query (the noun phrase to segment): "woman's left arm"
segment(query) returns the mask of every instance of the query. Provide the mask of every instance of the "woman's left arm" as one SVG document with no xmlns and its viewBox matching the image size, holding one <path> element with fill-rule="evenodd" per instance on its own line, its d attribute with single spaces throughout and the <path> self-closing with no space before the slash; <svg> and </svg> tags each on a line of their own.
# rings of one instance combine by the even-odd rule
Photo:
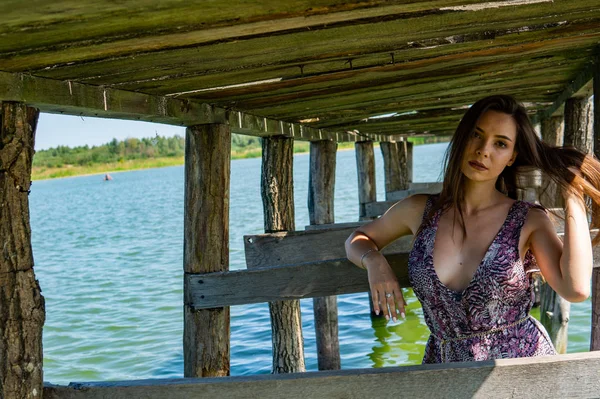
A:
<svg viewBox="0 0 600 399">
<path fill-rule="evenodd" d="M 591 241 L 585 206 L 583 200 L 575 195 L 565 195 L 565 209 L 564 238 L 562 243 L 557 236 L 554 227 L 544 211 L 533 210 L 533 230 L 529 238 L 529 245 L 548 284 L 562 297 L 570 302 L 582 302 L 590 296 L 590 286 L 593 264 L 593 257 Z"/>
</svg>

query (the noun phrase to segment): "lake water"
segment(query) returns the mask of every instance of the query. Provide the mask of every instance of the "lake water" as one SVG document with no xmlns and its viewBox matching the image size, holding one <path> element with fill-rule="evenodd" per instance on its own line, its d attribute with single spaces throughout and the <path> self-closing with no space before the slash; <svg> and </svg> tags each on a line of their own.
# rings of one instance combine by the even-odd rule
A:
<svg viewBox="0 0 600 399">
<path fill-rule="evenodd" d="M 184 173 L 183 166 L 158 169 L 116 173 L 112 182 L 103 182 L 100 175 L 34 182 L 30 196 L 32 239 L 36 271 L 46 302 L 47 317 L 44 329 L 44 381 L 63 385 L 73 381 L 173 378 L 183 377 L 183 282 L 183 219 Z M 366 293 L 338 296 L 340 359 L 344 369 L 420 364 L 428 334 L 420 306 L 411 290 L 404 290 L 408 304 L 406 320 L 386 324 L 384 318 L 371 319 Z M 242 235 L 263 233 L 262 201 L 260 194 L 261 159 L 232 160 L 230 212 L 230 266 L 232 270 L 245 268 Z M 242 375 L 271 373 L 271 334 L 268 304 L 231 307 L 231 375 Z M 340 223 L 356 221 L 359 214 L 355 151 L 339 151 L 337 157 L 335 200 L 335 220 Z M 414 146 L 414 182 L 439 181 L 443 153 L 447 144 Z M 591 313 L 591 300 L 573 305 L 569 326 L 569 352 L 589 351 Z M 307 198 L 309 155 L 294 155 L 295 219 L 298 231 L 309 224 Z M 301 300 L 306 370 L 318 370 L 311 299 Z M 383 164 L 380 150 L 376 147 L 377 189 L 378 200 L 384 200 Z"/>
</svg>

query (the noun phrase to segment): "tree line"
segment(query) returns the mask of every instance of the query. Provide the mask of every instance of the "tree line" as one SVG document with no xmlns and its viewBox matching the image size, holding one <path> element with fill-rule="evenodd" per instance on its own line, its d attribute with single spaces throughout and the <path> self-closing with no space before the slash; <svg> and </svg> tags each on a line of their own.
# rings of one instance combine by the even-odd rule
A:
<svg viewBox="0 0 600 399">
<path fill-rule="evenodd" d="M 120 141 L 114 138 L 109 143 L 98 146 L 91 146 L 85 145 L 72 148 L 67 146 L 61 146 L 44 150 L 36 151 L 33 162 L 33 166 L 52 168 L 59 168 L 67 165 L 88 166 L 94 164 L 110 163 L 130 160 L 169 157 L 184 157 L 185 138 L 181 136 L 165 137 L 157 134 L 154 138 L 129 138 Z M 232 151 L 242 151 L 261 147 L 261 138 L 236 134 L 232 134 Z"/>
</svg>

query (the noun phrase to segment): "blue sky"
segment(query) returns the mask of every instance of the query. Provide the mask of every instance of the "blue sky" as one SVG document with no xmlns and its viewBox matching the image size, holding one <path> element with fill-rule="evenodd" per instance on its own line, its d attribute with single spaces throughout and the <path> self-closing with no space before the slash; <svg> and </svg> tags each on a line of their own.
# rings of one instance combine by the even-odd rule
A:
<svg viewBox="0 0 600 399">
<path fill-rule="evenodd" d="M 184 137 L 185 131 L 184 127 L 136 121 L 60 115 L 54 114 L 40 113 L 35 140 L 35 150 L 41 150 L 63 145 L 71 147 L 86 145 L 95 146 L 107 143 L 114 138 L 122 140 L 128 137 L 142 138 L 147 137 L 154 137 L 156 134 L 169 137 L 178 134 Z"/>
</svg>

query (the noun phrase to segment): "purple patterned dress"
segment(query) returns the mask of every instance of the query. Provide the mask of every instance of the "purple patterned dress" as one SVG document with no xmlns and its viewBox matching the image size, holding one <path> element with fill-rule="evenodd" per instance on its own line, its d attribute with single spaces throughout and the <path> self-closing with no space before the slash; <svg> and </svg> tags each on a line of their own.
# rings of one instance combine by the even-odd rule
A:
<svg viewBox="0 0 600 399">
<path fill-rule="evenodd" d="M 431 332 L 425 348 L 423 363 L 440 363 L 462 361 L 476 361 L 503 358 L 527 357 L 557 354 L 544 327 L 529 314 L 534 302 L 534 294 L 529 273 L 539 270 L 532 253 L 528 250 L 523 263 L 518 254 L 520 232 L 530 208 L 537 205 L 517 200 L 511 207 L 504 223 L 486 253 L 467 288 L 459 292 L 450 289 L 440 281 L 433 266 L 434 241 L 441 212 L 436 212 L 429 223 L 420 233 L 409 256 L 408 273 L 414 291 L 422 306 L 426 323 Z M 429 196 L 425 209 L 424 216 L 429 212 L 437 196 Z"/>
</svg>

